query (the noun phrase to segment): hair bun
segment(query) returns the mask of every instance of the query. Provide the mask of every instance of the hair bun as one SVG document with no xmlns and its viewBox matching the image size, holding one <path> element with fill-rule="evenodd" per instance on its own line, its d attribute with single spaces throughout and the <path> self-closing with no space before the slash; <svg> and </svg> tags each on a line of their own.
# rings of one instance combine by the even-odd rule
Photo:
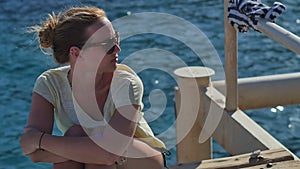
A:
<svg viewBox="0 0 300 169">
<path fill-rule="evenodd" d="M 54 34 L 56 26 L 58 22 L 57 16 L 53 13 L 52 14 L 48 14 L 48 18 L 44 24 L 42 26 L 38 34 L 41 48 L 47 49 L 48 48 L 52 48 L 53 46 Z"/>
</svg>

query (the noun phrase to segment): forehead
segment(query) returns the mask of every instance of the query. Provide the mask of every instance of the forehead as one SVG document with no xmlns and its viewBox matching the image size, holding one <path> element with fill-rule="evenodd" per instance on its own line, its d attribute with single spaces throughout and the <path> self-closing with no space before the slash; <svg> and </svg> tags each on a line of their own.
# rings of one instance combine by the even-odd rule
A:
<svg viewBox="0 0 300 169">
<path fill-rule="evenodd" d="M 114 31 L 111 22 L 106 18 L 102 18 L 104 19 L 100 19 L 95 23 L 87 28 L 86 31 L 87 35 L 91 38 L 88 39 L 92 41 L 92 40 L 97 39 L 97 41 L 102 40 L 108 39 L 108 38 L 112 37 L 113 34 L 114 36 Z"/>
</svg>

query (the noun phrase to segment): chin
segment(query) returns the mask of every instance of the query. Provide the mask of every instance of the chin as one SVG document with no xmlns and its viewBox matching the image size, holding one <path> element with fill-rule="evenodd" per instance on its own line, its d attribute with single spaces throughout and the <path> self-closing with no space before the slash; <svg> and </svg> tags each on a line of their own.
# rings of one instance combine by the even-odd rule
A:
<svg viewBox="0 0 300 169">
<path fill-rule="evenodd" d="M 103 64 L 98 67 L 98 71 L 101 72 L 114 72 L 117 68 L 117 64 L 118 66 L 117 62 L 115 62 L 111 63 L 113 62 L 110 63 L 105 65 Z"/>
<path fill-rule="evenodd" d="M 112 65 L 112 66 L 107 68 L 106 71 L 107 72 L 114 72 L 117 68 L 117 64 L 116 64 Z"/>
</svg>

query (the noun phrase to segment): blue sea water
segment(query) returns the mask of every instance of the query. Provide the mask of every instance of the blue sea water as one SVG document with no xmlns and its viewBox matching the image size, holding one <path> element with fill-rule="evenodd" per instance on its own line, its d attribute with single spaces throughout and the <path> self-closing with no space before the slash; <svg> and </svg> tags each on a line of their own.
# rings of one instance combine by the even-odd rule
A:
<svg viewBox="0 0 300 169">
<path fill-rule="evenodd" d="M 22 155 L 19 144 L 19 135 L 26 123 L 31 101 L 31 90 L 38 75 L 49 68 L 57 67 L 50 56 L 46 56 L 39 50 L 37 41 L 33 35 L 26 33 L 26 27 L 37 24 L 53 11 L 58 12 L 71 6 L 86 5 L 93 5 L 105 9 L 110 19 L 114 20 L 127 15 L 143 12 L 154 12 L 167 13 L 181 18 L 193 24 L 204 33 L 215 47 L 221 60 L 224 61 L 223 36 L 223 0 L 189 0 L 181 1 L 169 0 L 165 1 L 155 0 L 150 1 L 142 0 L 125 1 L 117 0 L 113 1 L 97 0 L 66 0 L 58 1 L 36 0 L 29 1 L 21 0 L 0 0 L 0 75 L 0 122 L 0 169 L 31 168 L 52 168 L 47 164 L 33 164 L 28 157 Z M 247 77 L 296 72 L 300 72 L 300 57 L 259 33 L 251 31 L 245 34 L 239 34 L 239 77 Z M 300 105 L 272 108 L 247 111 L 246 113 L 294 153 L 300 157 Z M 166 102 L 160 116 L 149 123 L 156 134 L 160 134 L 171 126 L 175 120 L 174 109 L 174 88 L 177 84 L 175 79 L 167 72 L 151 69 L 147 69 L 138 73 L 144 83 L 145 89 L 144 101 L 146 110 L 156 111 L 161 104 L 154 101 L 149 101 L 149 96 L 163 90 Z M 147 34 L 126 39 L 121 43 L 120 63 L 136 51 L 152 48 L 164 49 L 179 57 L 185 64 L 191 66 L 203 64 L 199 58 L 188 48 L 181 43 L 173 39 L 159 35 Z M 277 21 L 277 23 L 300 36 L 300 1 L 286 0 L 283 2 L 288 8 Z M 175 129 L 161 138 L 168 144 L 174 142 L 175 138 Z M 221 157 L 227 155 L 219 145 L 214 144 L 214 157 Z M 163 58 L 156 60 L 150 58 L 153 63 L 162 64 L 168 68 L 175 64 Z M 168 164 L 176 164 L 176 149 L 172 148 L 172 155 L 168 157 Z M 149 60 L 148 56 L 143 56 L 133 64 L 142 65 L 147 65 Z M 153 118 L 148 114 L 144 114 L 149 119 Z M 271 5 L 274 0 L 266 2 Z M 156 108 L 154 103 L 159 104 Z"/>
</svg>

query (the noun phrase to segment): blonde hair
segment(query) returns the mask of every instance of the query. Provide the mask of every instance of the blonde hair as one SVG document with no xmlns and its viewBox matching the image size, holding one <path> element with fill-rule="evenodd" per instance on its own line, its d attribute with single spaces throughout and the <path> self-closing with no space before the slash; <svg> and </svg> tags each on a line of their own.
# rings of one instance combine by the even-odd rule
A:
<svg viewBox="0 0 300 169">
<path fill-rule="evenodd" d="M 35 32 L 37 33 L 41 49 L 51 51 L 47 54 L 52 54 L 56 62 L 62 64 L 69 62 L 69 51 L 70 47 L 75 46 L 81 48 L 87 40 L 89 38 L 85 33 L 86 28 L 93 24 L 100 19 L 107 18 L 104 10 L 94 7 L 73 7 L 63 13 L 57 15 L 53 12 L 52 14 L 48 14 L 47 20 L 41 25 L 33 26 L 31 32 Z"/>
</svg>

